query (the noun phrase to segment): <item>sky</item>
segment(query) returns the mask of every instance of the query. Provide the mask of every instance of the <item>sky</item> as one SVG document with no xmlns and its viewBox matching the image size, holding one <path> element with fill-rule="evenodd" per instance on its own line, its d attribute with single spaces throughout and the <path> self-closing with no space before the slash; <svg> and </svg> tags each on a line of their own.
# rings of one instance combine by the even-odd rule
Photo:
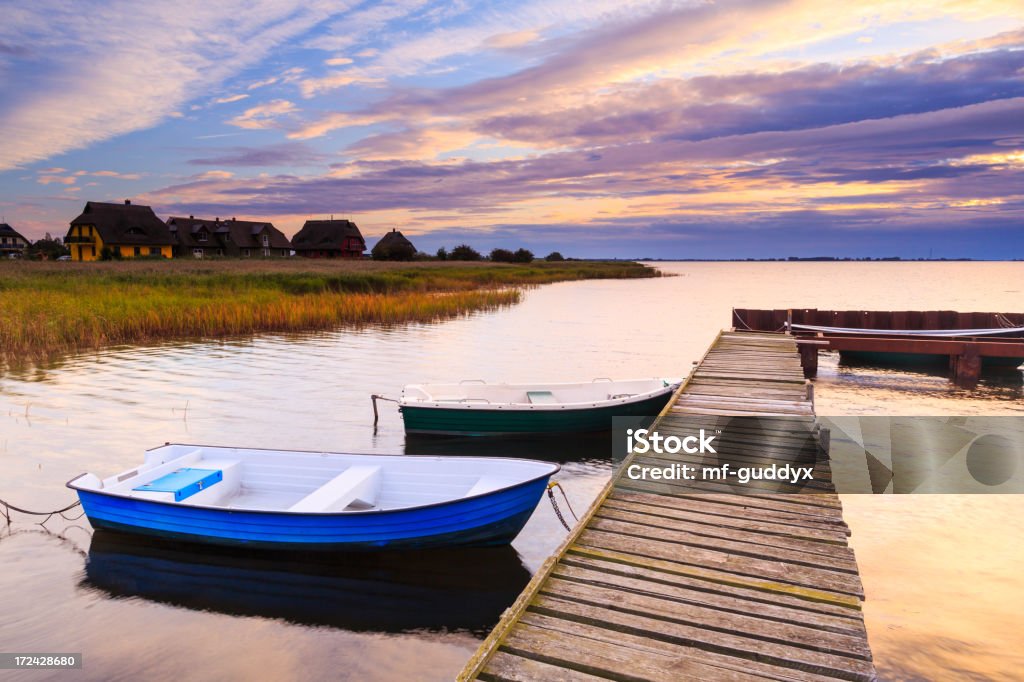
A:
<svg viewBox="0 0 1024 682">
<path fill-rule="evenodd" d="M 370 243 L 395 227 L 426 252 L 466 242 L 484 252 L 499 246 L 580 257 L 763 258 L 795 256 L 1024 258 L 1024 4 L 1018 0 L 820 2 L 816 0 L 617 1 L 340 0 L 18 1 L 4 3 L 0 25 L 0 218 L 31 238 L 64 234 L 87 200 L 146 203 L 160 215 L 270 220 L 290 236 L 309 218 L 342 217 L 355 220 Z"/>
</svg>

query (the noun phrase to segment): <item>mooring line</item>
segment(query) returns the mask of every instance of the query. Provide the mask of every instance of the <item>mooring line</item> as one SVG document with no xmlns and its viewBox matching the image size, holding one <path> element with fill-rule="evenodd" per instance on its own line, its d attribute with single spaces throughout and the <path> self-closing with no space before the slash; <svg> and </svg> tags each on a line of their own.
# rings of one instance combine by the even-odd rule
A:
<svg viewBox="0 0 1024 682">
<path fill-rule="evenodd" d="M 570 503 L 563 487 L 558 482 L 552 481 L 547 485 L 547 494 L 557 517 L 563 526 L 567 531 L 571 531 L 571 527 L 567 523 L 558 506 L 553 491 L 557 487 L 562 494 L 566 504 L 575 521 L 579 520 Z"/>
<path fill-rule="evenodd" d="M 43 516 L 47 517 L 43 521 L 35 522 L 39 525 L 44 525 L 52 516 L 57 515 L 68 521 L 74 521 L 82 518 L 84 512 L 74 517 L 65 516 L 65 513 L 72 509 L 81 505 L 81 501 L 77 501 L 63 508 L 51 511 L 37 511 L 29 510 L 15 506 L 0 498 L 0 512 L 4 517 L 9 526 L 11 522 L 11 513 L 12 511 L 34 516 Z"/>
</svg>

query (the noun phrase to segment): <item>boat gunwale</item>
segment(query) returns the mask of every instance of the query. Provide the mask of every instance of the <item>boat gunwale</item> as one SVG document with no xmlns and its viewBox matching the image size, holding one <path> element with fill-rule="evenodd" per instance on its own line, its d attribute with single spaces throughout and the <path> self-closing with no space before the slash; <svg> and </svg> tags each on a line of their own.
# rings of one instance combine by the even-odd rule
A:
<svg viewBox="0 0 1024 682">
<path fill-rule="evenodd" d="M 77 480 L 92 472 L 83 472 L 66 482 L 64 486 L 77 492 L 95 493 L 105 497 L 121 499 L 135 502 L 168 506 L 180 509 L 192 509 L 221 512 L 229 514 L 265 514 L 323 518 L 328 517 L 345 517 L 361 515 L 379 515 L 417 511 L 450 505 L 469 500 L 474 500 L 504 492 L 554 476 L 561 470 L 561 464 L 521 458 L 484 457 L 458 457 L 458 458 L 505 462 L 511 461 L 552 467 L 552 471 L 502 487 L 472 495 L 419 505 L 388 509 L 374 509 L 328 512 L 308 512 L 284 510 L 244 509 L 233 509 L 221 506 L 199 505 L 163 500 L 138 498 L 125 494 L 112 493 L 108 491 L 85 488 L 74 485 Z M 256 450 L 268 452 L 332 455 L 353 455 L 360 456 L 429 459 L 450 459 L 439 455 L 395 455 L 371 453 L 344 453 L 309 450 L 279 450 L 268 448 L 240 448 L 182 443 L 165 443 L 164 445 L 147 449 L 146 453 L 163 447 L 176 446 L 206 448 L 215 448 L 223 450 Z"/>
<path fill-rule="evenodd" d="M 479 400 L 455 401 L 432 400 L 428 401 L 410 400 L 403 395 L 397 402 L 401 408 L 407 407 L 429 409 L 456 409 L 517 412 L 575 410 L 583 411 L 636 403 L 672 393 L 681 385 L 682 381 L 677 381 L 657 389 L 623 398 L 608 399 L 601 401 L 588 401 L 568 403 L 540 404 L 503 402 L 499 403 L 483 402 Z M 494 386 L 512 387 L 531 386 L 527 385 L 494 384 Z M 576 386 L 589 384 L 560 384 L 564 386 Z M 548 386 L 557 386 L 555 383 Z"/>
</svg>

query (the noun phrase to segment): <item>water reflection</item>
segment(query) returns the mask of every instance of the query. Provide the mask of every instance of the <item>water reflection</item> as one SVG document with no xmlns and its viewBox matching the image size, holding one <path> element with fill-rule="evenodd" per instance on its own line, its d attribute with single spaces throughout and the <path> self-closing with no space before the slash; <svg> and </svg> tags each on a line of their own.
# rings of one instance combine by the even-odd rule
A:
<svg viewBox="0 0 1024 682">
<path fill-rule="evenodd" d="M 199 547 L 96 530 L 93 535 L 81 587 L 115 598 L 134 598 L 199 611 L 277 619 L 300 625 L 327 626 L 357 632 L 387 633 L 465 631 L 481 636 L 491 629 L 530 579 L 530 572 L 512 547 L 371 554 L 261 553 L 235 549 Z"/>
<path fill-rule="evenodd" d="M 410 434 L 405 437 L 405 454 L 443 456 L 482 456 L 532 459 L 563 464 L 591 464 L 608 468 L 612 454 L 612 431 L 603 432 L 529 437 L 480 438 L 468 437 L 441 437 Z"/>
</svg>

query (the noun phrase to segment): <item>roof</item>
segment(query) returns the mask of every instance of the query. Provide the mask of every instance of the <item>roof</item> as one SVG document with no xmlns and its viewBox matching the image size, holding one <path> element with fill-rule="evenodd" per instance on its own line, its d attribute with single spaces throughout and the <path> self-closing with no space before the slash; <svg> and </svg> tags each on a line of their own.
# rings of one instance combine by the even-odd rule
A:
<svg viewBox="0 0 1024 682">
<path fill-rule="evenodd" d="M 385 234 L 377 243 L 372 250 L 375 257 L 380 257 L 390 255 L 391 257 L 412 256 L 417 250 L 410 240 L 403 235 L 400 231 L 394 230 Z"/>
<path fill-rule="evenodd" d="M 231 243 L 241 248 L 262 248 L 261 236 L 265 231 L 269 237 L 269 247 L 279 249 L 291 249 L 291 244 L 287 237 L 269 221 L 248 221 L 235 219 L 219 220 L 199 219 L 190 217 L 170 217 L 167 222 L 176 236 L 178 243 L 184 246 L 209 246 L 210 242 L 198 242 L 194 236 L 204 227 L 208 233 L 220 236 L 230 235 Z"/>
<path fill-rule="evenodd" d="M 127 201 L 123 204 L 95 202 L 86 203 L 83 213 L 71 221 L 70 225 L 93 225 L 105 244 L 134 245 L 171 245 L 175 241 L 166 224 L 160 220 L 149 206 L 134 205 Z"/>
<path fill-rule="evenodd" d="M 375 246 L 384 246 L 390 248 L 400 245 L 415 248 L 411 241 L 407 238 L 399 231 L 397 229 L 393 229 L 392 231 L 384 235 Z"/>
<path fill-rule="evenodd" d="M 12 237 L 17 237 L 22 239 L 27 243 L 28 241 L 25 237 L 12 228 L 9 224 L 5 223 L 0 223 L 0 236 Z"/>
<path fill-rule="evenodd" d="M 348 220 L 330 220 L 308 220 L 297 234 L 292 239 L 293 248 L 297 251 L 307 249 L 348 250 L 348 240 L 352 238 L 358 239 L 362 246 L 361 250 L 365 250 L 365 242 L 359 229 L 354 223 Z"/>
</svg>

